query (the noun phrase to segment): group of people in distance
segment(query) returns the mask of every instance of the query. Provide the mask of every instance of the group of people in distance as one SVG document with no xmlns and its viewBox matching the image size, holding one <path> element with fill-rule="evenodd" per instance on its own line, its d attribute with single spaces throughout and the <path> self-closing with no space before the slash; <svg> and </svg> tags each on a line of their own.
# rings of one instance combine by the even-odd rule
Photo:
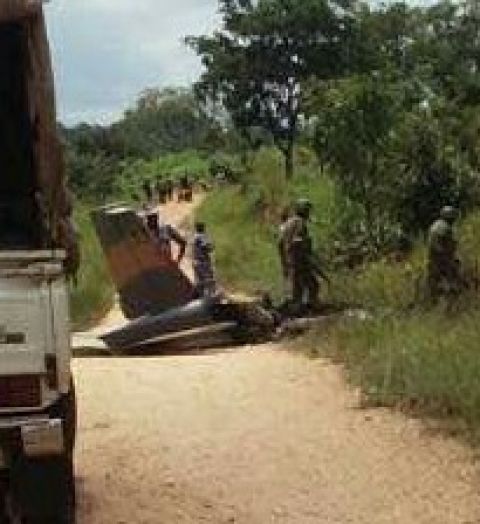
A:
<svg viewBox="0 0 480 524">
<path fill-rule="evenodd" d="M 147 180 L 143 182 L 142 189 L 144 196 L 146 202 L 150 205 L 155 202 L 159 204 L 165 204 L 174 200 L 176 194 L 178 202 L 187 201 L 191 201 L 193 197 L 193 192 L 194 184 L 193 179 L 196 178 L 185 174 L 176 181 L 169 177 L 158 177 L 156 181 L 152 182 Z"/>
<path fill-rule="evenodd" d="M 303 198 L 298 200 L 292 208 L 282 214 L 278 235 L 278 248 L 283 275 L 289 288 L 287 292 L 290 309 L 293 314 L 316 312 L 320 306 L 319 293 L 320 288 L 319 279 L 330 282 L 314 250 L 309 224 L 313 207 L 309 200 Z M 454 237 L 453 226 L 457 216 L 456 210 L 450 206 L 445 206 L 441 211 L 439 217 L 430 228 L 428 245 L 427 284 L 429 294 L 435 299 L 442 295 L 454 293 L 462 282 L 460 263 L 457 257 L 457 243 Z M 195 287 L 198 297 L 210 296 L 216 293 L 217 288 L 212 257 L 214 246 L 207 232 L 205 223 L 197 221 L 191 245 Z M 160 251 L 165 256 L 173 260 L 172 244 L 178 245 L 178 253 L 175 259 L 179 265 L 185 255 L 188 242 L 173 226 L 160 220 L 157 210 L 146 214 L 146 225 Z"/>
</svg>

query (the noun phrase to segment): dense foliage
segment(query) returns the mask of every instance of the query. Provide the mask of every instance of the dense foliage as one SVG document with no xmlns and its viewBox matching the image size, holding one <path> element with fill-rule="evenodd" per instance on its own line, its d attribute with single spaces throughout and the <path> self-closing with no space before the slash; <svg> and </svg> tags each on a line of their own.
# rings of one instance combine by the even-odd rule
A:
<svg viewBox="0 0 480 524">
<path fill-rule="evenodd" d="M 219 4 L 223 22 L 221 30 L 212 36 L 189 37 L 187 41 L 202 59 L 205 70 L 195 87 L 197 93 L 204 99 L 220 104 L 228 111 L 234 124 L 246 141 L 253 143 L 252 130 L 258 127 L 269 133 L 274 143 L 284 155 L 287 178 L 293 174 L 293 149 L 300 130 L 300 117 L 302 113 L 303 85 L 313 73 L 318 78 L 331 78 L 344 74 L 348 67 L 347 50 L 352 37 L 353 17 L 351 11 L 354 2 L 318 0 L 262 0 L 255 2 L 248 0 L 220 0 Z"/>
<path fill-rule="evenodd" d="M 219 123 L 214 121 L 189 90 L 181 89 L 148 89 L 140 94 L 133 108 L 128 110 L 120 120 L 107 126 L 80 124 L 72 128 L 63 130 L 66 146 L 67 168 L 72 186 L 77 195 L 89 199 L 102 200 L 113 195 L 118 195 L 129 182 L 124 180 L 124 175 L 147 163 L 150 167 L 149 174 L 157 166 L 156 176 L 168 176 L 167 167 L 178 168 L 158 159 L 165 156 L 188 151 L 196 151 L 196 156 L 207 156 L 223 146 L 226 139 Z M 141 187 L 141 175 L 136 186 Z"/>
<path fill-rule="evenodd" d="M 415 7 L 403 2 L 385 5 L 317 0 L 268 0 L 252 1 L 219 0 L 223 26 L 215 34 L 186 39 L 202 59 L 205 70 L 195 87 L 202 100 L 221 105 L 231 117 L 232 124 L 244 138 L 258 137 L 258 127 L 268 132 L 284 156 L 287 177 L 293 173 L 294 144 L 299 140 L 315 148 L 320 164 L 337 179 L 347 200 L 343 236 L 359 239 L 366 249 L 375 254 L 393 248 L 409 246 L 417 234 L 426 230 L 444 204 L 451 204 L 466 212 L 478 203 L 479 137 L 480 125 L 480 17 L 477 2 L 473 0 L 456 3 L 446 0 L 427 7 Z M 253 148 L 259 142 L 250 140 Z"/>
</svg>

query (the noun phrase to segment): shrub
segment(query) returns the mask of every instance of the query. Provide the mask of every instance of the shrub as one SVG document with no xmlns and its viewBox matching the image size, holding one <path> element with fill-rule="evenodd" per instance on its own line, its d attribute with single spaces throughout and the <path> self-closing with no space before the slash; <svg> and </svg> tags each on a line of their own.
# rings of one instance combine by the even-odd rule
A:
<svg viewBox="0 0 480 524">
<path fill-rule="evenodd" d="M 82 260 L 76 284 L 72 284 L 71 293 L 71 303 L 73 327 L 77 329 L 83 329 L 101 318 L 109 309 L 113 305 L 114 291 L 104 256 L 89 215 L 89 209 L 84 206 L 78 206 L 75 217 L 80 236 Z"/>
</svg>

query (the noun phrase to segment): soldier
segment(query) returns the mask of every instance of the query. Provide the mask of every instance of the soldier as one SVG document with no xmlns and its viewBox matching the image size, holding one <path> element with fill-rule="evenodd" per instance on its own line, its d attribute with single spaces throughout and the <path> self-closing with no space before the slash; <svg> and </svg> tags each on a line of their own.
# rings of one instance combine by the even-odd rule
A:
<svg viewBox="0 0 480 524">
<path fill-rule="evenodd" d="M 172 246 L 172 242 L 176 243 L 179 249 L 177 257 L 174 261 L 178 264 L 180 264 L 185 255 L 187 243 L 181 234 L 172 226 L 168 224 L 160 222 L 158 214 L 155 212 L 151 212 L 147 214 L 146 223 L 148 229 L 159 249 L 161 257 L 168 260 L 173 260 Z"/>
<path fill-rule="evenodd" d="M 278 229 L 278 248 L 280 259 L 283 277 L 288 280 L 289 274 L 289 268 L 287 252 L 287 247 L 285 244 L 285 233 L 290 217 L 290 211 L 287 206 L 282 212 L 280 218 L 280 223 Z"/>
<path fill-rule="evenodd" d="M 302 311 L 305 307 L 309 310 L 315 310 L 318 306 L 319 285 L 317 276 L 325 277 L 315 260 L 312 242 L 308 226 L 312 208 L 311 202 L 305 199 L 301 199 L 296 203 L 294 216 L 289 219 L 284 228 L 280 242 L 286 255 L 287 270 L 292 286 L 292 301 L 296 312 Z"/>
<path fill-rule="evenodd" d="M 171 178 L 168 178 L 166 182 L 167 199 L 168 201 L 172 201 L 174 197 L 174 184 Z"/>
<path fill-rule="evenodd" d="M 165 204 L 167 201 L 167 193 L 166 182 L 160 177 L 159 177 L 156 182 L 156 189 L 158 201 L 159 204 Z"/>
<path fill-rule="evenodd" d="M 184 174 L 179 180 L 177 198 L 178 202 L 186 201 L 185 200 L 185 194 L 188 187 L 188 175 Z"/>
<path fill-rule="evenodd" d="M 428 255 L 427 282 L 429 291 L 431 298 L 436 299 L 443 295 L 447 295 L 458 294 L 462 279 L 460 273 L 460 263 L 457 257 L 457 242 L 454 235 L 453 227 L 457 217 L 457 212 L 452 206 L 445 206 L 441 211 L 440 218 L 433 223 L 429 230 L 428 249 Z"/>
<path fill-rule="evenodd" d="M 145 180 L 143 183 L 143 190 L 146 200 L 146 202 L 150 204 L 151 203 L 153 198 L 153 194 L 152 187 L 149 181 Z"/>
<path fill-rule="evenodd" d="M 200 221 L 195 224 L 195 233 L 193 243 L 193 259 L 194 279 L 198 297 L 210 296 L 214 294 L 216 288 L 212 260 L 213 245 L 206 232 L 206 225 Z"/>
</svg>

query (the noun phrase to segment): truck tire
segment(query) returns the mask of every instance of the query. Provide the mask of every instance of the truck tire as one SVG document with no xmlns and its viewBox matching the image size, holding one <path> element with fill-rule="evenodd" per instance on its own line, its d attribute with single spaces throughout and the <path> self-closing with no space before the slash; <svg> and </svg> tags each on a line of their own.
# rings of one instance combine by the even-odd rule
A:
<svg viewBox="0 0 480 524">
<path fill-rule="evenodd" d="M 32 461 L 29 461 L 27 474 L 31 481 L 37 485 L 38 479 L 41 479 L 42 484 L 49 487 L 41 493 L 40 498 L 31 497 L 27 500 L 17 501 L 18 514 L 13 517 L 12 522 L 22 524 L 75 524 L 74 470 L 72 457 L 65 455 L 61 457 L 55 457 Z"/>
<path fill-rule="evenodd" d="M 7 510 L 8 504 L 7 505 L 8 489 L 8 480 L 4 475 L 0 473 L 0 524 L 7 523 L 9 522 L 9 519 Z"/>
<path fill-rule="evenodd" d="M 18 522 L 22 524 L 75 524 L 75 488 L 73 455 L 75 443 L 77 418 L 75 388 L 72 380 L 69 392 L 61 397 L 57 403 L 51 408 L 49 414 L 51 418 L 59 418 L 63 421 L 64 453 L 60 456 L 50 457 L 39 459 L 24 459 L 20 468 L 20 474 L 17 480 L 20 484 L 16 490 L 16 494 L 23 493 L 22 499 L 17 501 L 21 518 L 13 520 L 14 524 Z M 30 487 L 23 490 L 19 487 L 25 485 Z"/>
<path fill-rule="evenodd" d="M 61 397 L 58 402 L 54 405 L 50 411 L 50 418 L 60 418 L 63 423 L 63 430 L 65 446 L 65 450 L 69 455 L 73 455 L 76 437 L 77 417 L 77 412 L 75 386 L 72 378 L 69 392 Z"/>
</svg>

